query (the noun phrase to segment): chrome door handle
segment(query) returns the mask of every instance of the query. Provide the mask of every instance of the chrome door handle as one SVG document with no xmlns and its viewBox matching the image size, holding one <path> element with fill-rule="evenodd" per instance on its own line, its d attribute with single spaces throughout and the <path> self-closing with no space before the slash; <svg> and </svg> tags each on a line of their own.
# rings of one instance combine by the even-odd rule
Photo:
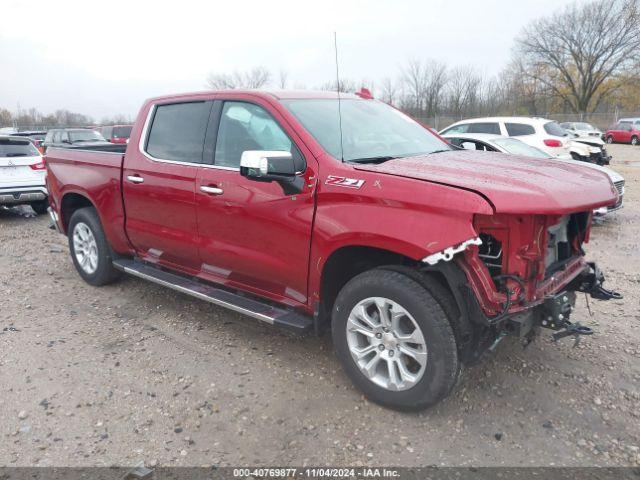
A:
<svg viewBox="0 0 640 480">
<path fill-rule="evenodd" d="M 143 177 L 132 175 L 129 176 L 127 176 L 127 180 L 134 183 L 143 183 L 144 181 Z"/>
<path fill-rule="evenodd" d="M 216 187 L 205 186 L 201 186 L 200 189 L 203 192 L 215 195 L 220 195 L 224 193 L 223 189 Z"/>
</svg>

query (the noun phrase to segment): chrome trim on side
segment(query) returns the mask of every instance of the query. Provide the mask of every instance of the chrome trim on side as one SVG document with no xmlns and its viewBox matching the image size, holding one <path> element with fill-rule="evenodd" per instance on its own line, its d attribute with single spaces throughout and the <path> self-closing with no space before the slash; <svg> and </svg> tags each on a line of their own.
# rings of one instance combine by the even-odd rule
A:
<svg viewBox="0 0 640 480">
<path fill-rule="evenodd" d="M 422 262 L 426 263 L 430 265 L 434 265 L 441 261 L 448 261 L 452 260 L 455 254 L 465 250 L 468 246 L 473 245 L 481 245 L 482 241 L 479 237 L 475 237 L 470 239 L 463 242 L 458 245 L 446 248 L 439 252 L 437 252 L 422 259 Z"/>
<path fill-rule="evenodd" d="M 166 159 L 157 158 L 146 152 L 144 147 L 149 133 L 150 124 L 158 104 L 153 104 L 149 110 L 140 136 L 140 140 L 138 145 L 138 149 L 141 154 L 150 160 L 155 162 L 172 164 L 207 168 L 231 171 L 239 171 L 239 168 L 213 165 L 212 164 L 192 162 L 185 162 Z"/>
</svg>

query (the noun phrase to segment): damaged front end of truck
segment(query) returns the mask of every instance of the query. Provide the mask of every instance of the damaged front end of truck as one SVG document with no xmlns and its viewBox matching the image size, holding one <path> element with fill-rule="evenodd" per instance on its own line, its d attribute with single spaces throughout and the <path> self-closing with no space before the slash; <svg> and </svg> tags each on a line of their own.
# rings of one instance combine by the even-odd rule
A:
<svg viewBox="0 0 640 480">
<path fill-rule="evenodd" d="M 517 336 L 526 345 L 531 342 L 540 328 L 552 329 L 554 341 L 571 336 L 578 342 L 581 336 L 593 334 L 592 330 L 571 318 L 579 292 L 598 300 L 621 299 L 621 294 L 603 287 L 604 275 L 595 263 L 586 261 L 583 246 L 589 239 L 592 212 L 580 212 L 565 215 L 532 215 L 498 214 L 489 216 L 479 215 L 475 217 L 474 226 L 479 235 L 446 252 L 441 252 L 438 258 L 431 256 L 424 259 L 425 270 L 438 270 L 446 276 L 464 316 L 469 319 L 469 344 L 467 350 L 467 362 L 477 359 L 484 351 L 493 349 L 505 336 Z"/>
</svg>

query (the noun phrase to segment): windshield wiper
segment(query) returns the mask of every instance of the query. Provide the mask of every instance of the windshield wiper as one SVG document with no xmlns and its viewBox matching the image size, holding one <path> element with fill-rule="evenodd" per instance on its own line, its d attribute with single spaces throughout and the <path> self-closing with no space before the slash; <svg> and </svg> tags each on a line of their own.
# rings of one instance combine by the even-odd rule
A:
<svg viewBox="0 0 640 480">
<path fill-rule="evenodd" d="M 348 162 L 359 163 L 382 163 L 386 161 L 396 159 L 402 157 L 396 156 L 374 156 L 372 157 L 367 157 L 359 158 L 348 160 Z"/>
<path fill-rule="evenodd" d="M 443 150 L 438 150 L 430 152 L 428 153 L 431 154 L 435 154 L 439 153 L 450 152 L 454 150 L 448 149 L 441 149 Z"/>
<path fill-rule="evenodd" d="M 7 157 L 20 157 L 27 156 L 27 154 L 23 153 L 8 153 L 4 156 Z"/>
</svg>

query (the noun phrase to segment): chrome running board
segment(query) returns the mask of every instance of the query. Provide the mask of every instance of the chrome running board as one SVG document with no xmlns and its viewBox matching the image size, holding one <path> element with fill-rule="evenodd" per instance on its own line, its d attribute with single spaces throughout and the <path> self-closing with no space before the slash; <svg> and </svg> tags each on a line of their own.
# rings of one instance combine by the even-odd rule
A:
<svg viewBox="0 0 640 480">
<path fill-rule="evenodd" d="M 115 268 L 128 274 L 144 279 L 214 304 L 260 320 L 267 323 L 301 333 L 305 332 L 312 328 L 313 323 L 311 318 L 293 311 L 277 307 L 262 301 L 244 296 L 186 277 L 166 271 L 144 262 L 128 259 L 120 259 L 112 261 Z"/>
</svg>

